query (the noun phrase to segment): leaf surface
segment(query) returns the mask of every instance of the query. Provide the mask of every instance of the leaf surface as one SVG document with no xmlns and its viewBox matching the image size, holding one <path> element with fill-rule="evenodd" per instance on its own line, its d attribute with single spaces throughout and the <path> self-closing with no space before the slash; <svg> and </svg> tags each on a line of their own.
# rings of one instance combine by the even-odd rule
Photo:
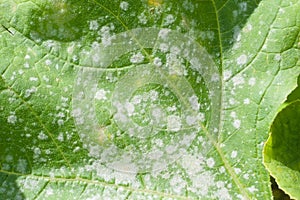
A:
<svg viewBox="0 0 300 200">
<path fill-rule="evenodd" d="M 271 199 L 268 173 L 262 164 L 262 148 L 270 127 L 279 107 L 294 88 L 300 71 L 299 62 L 299 1 L 240 1 L 149 1 L 0 1 L 0 21 L 2 25 L 0 40 L 0 111 L 0 168 L 0 194 L 8 199 L 106 199 L 196 199 Z"/>
<path fill-rule="evenodd" d="M 298 200 L 300 196 L 299 191 L 299 150 L 299 121 L 300 105 L 299 100 L 292 102 L 280 111 L 277 116 L 271 128 L 271 134 L 265 146 L 264 151 L 264 162 L 267 168 L 275 179 L 280 188 L 290 195 L 290 197 Z"/>
</svg>

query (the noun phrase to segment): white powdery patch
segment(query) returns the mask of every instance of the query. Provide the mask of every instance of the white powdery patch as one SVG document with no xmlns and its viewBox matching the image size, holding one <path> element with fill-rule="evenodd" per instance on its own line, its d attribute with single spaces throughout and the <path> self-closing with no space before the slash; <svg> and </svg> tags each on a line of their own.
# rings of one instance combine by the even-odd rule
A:
<svg viewBox="0 0 300 200">
<path fill-rule="evenodd" d="M 251 193 L 258 192 L 258 189 L 254 186 L 249 187 L 247 188 Z"/>
<path fill-rule="evenodd" d="M 172 14 L 168 14 L 165 19 L 164 21 L 164 25 L 169 25 L 173 23 L 174 23 L 175 19 L 173 15 Z"/>
<path fill-rule="evenodd" d="M 24 97 L 26 98 L 30 96 L 32 96 L 30 95 L 34 93 L 38 90 L 37 89 L 36 87 L 32 87 L 32 88 L 25 90 L 25 94 Z"/>
<path fill-rule="evenodd" d="M 176 174 L 171 178 L 170 183 L 171 187 L 175 193 L 180 194 L 181 194 L 181 193 L 184 187 L 185 189 L 186 185 L 186 182 L 177 174 Z"/>
<path fill-rule="evenodd" d="M 15 124 L 17 121 L 17 117 L 13 111 L 9 117 L 8 115 L 7 122 L 11 124 Z"/>
<path fill-rule="evenodd" d="M 200 104 L 198 102 L 198 97 L 194 95 L 190 97 L 189 100 L 190 103 L 193 110 L 198 111 L 200 108 Z"/>
<path fill-rule="evenodd" d="M 216 82 L 220 81 L 220 78 L 219 74 L 215 73 L 213 75 L 212 73 L 211 80 L 212 82 Z"/>
<path fill-rule="evenodd" d="M 123 11 L 127 11 L 129 7 L 129 3 L 124 1 L 123 0 L 120 4 L 120 7 Z"/>
<path fill-rule="evenodd" d="M 48 137 L 44 132 L 40 132 L 38 136 L 38 139 L 43 140 L 49 139 L 48 138 Z"/>
<path fill-rule="evenodd" d="M 128 116 L 132 116 L 134 112 L 135 108 L 133 104 L 129 102 L 126 102 L 125 104 L 125 108 L 128 114 Z"/>
<path fill-rule="evenodd" d="M 225 70 L 223 74 L 223 78 L 225 81 L 229 79 L 232 75 L 232 71 L 228 70 Z"/>
<path fill-rule="evenodd" d="M 179 131 L 181 127 L 181 121 L 179 116 L 173 115 L 171 115 L 167 117 L 167 126 L 168 130 L 173 131 Z"/>
<path fill-rule="evenodd" d="M 232 118 L 236 118 L 237 117 L 236 112 L 232 111 L 230 114 L 230 115 Z"/>
<path fill-rule="evenodd" d="M 34 82 L 38 81 L 38 78 L 36 77 L 30 77 L 29 80 L 32 81 L 36 81 Z"/>
<path fill-rule="evenodd" d="M 248 24 L 244 27 L 243 32 L 245 32 L 246 33 L 251 31 L 253 28 L 251 24 Z"/>
<path fill-rule="evenodd" d="M 143 13 L 142 14 L 138 16 L 139 22 L 141 24 L 146 24 L 148 20 L 147 19 L 146 15 Z"/>
<path fill-rule="evenodd" d="M 158 92 L 154 90 L 151 90 L 149 93 L 149 94 L 151 101 L 154 101 L 158 99 Z"/>
<path fill-rule="evenodd" d="M 234 98 L 230 98 L 229 100 L 229 104 L 232 105 L 236 104 L 236 100 Z"/>
<path fill-rule="evenodd" d="M 98 22 L 95 20 L 91 20 L 93 21 L 90 21 L 89 25 L 89 29 L 92 30 L 98 30 L 99 26 Z"/>
<path fill-rule="evenodd" d="M 136 63 L 141 63 L 144 59 L 144 55 L 143 57 L 142 53 L 138 52 L 140 53 L 135 54 L 130 58 L 130 62 L 135 64 Z"/>
<path fill-rule="evenodd" d="M 274 58 L 274 60 L 279 61 L 281 60 L 281 55 L 280 54 L 276 54 Z"/>
<path fill-rule="evenodd" d="M 215 162 L 213 158 L 208 158 L 206 162 L 206 163 L 209 168 L 213 168 L 215 164 Z"/>
<path fill-rule="evenodd" d="M 243 101 L 245 105 L 251 104 L 250 103 L 250 99 L 249 98 L 245 98 L 247 99 L 243 99 L 245 100 Z"/>
<path fill-rule="evenodd" d="M 100 30 L 99 32 L 98 30 L 98 33 L 101 37 L 101 41 L 102 43 L 105 47 L 111 45 L 112 41 L 115 37 L 114 35 L 110 33 L 111 31 L 115 29 L 114 25 L 112 24 L 108 25 L 110 26 L 102 26 Z M 93 45 L 94 50 L 95 48 L 94 52 L 99 52 L 99 48 L 98 46 L 94 46 L 94 43 Z M 92 56 L 97 56 L 95 55 L 94 55 Z M 93 42 L 95 43 L 97 42 Z"/>
<path fill-rule="evenodd" d="M 232 124 L 236 129 L 240 128 L 241 124 L 241 121 L 239 119 L 235 119 L 237 120 L 234 120 Z"/>
<path fill-rule="evenodd" d="M 101 162 L 102 161 L 96 161 L 94 162 L 90 165 L 86 165 L 85 168 L 87 171 L 94 172 L 98 175 L 97 176 L 103 179 L 108 182 L 114 180 L 116 184 L 130 184 L 135 185 L 133 184 L 138 184 L 136 179 L 137 167 L 125 158 L 123 160 L 117 161 L 113 163 L 110 163 L 111 167 L 110 168 L 105 167 Z M 125 173 L 120 171 L 120 172 L 112 170 L 111 168 L 116 168 L 115 164 L 116 165 L 120 165 L 121 169 L 125 171 L 129 171 L 132 173 Z"/>
<path fill-rule="evenodd" d="M 26 69 L 30 68 L 30 67 L 29 63 L 25 62 L 24 64 L 24 68 L 28 68 Z"/>
<path fill-rule="evenodd" d="M 198 158 L 194 156 L 189 155 L 185 155 L 181 158 L 181 162 L 180 162 L 182 166 L 186 171 L 189 175 L 194 175 L 195 173 L 199 173 L 203 171 L 204 170 L 203 167 L 203 158 L 201 157 L 202 159 Z"/>
<path fill-rule="evenodd" d="M 153 61 L 153 64 L 158 67 L 160 67 L 162 64 L 162 62 L 160 58 L 156 57 L 155 57 Z"/>
<path fill-rule="evenodd" d="M 248 83 L 250 86 L 254 86 L 256 82 L 256 79 L 253 77 L 249 79 Z"/>
<path fill-rule="evenodd" d="M 132 99 L 132 103 L 136 105 L 141 103 L 142 99 L 143 98 L 139 95 L 135 95 Z"/>
<path fill-rule="evenodd" d="M 233 85 L 235 86 L 244 84 L 245 82 L 244 77 L 240 74 L 236 75 L 238 76 L 233 77 L 232 82 L 233 80 Z"/>
<path fill-rule="evenodd" d="M 166 29 L 165 27 L 165 29 L 161 29 L 158 34 L 159 37 L 163 39 L 167 39 L 168 34 L 170 33 L 170 29 Z"/>
<path fill-rule="evenodd" d="M 27 189 L 31 190 L 38 187 L 40 182 L 39 180 L 30 179 L 27 179 L 23 180 L 19 180 L 21 181 L 17 184 L 23 185 L 25 189 Z"/>
<path fill-rule="evenodd" d="M 64 120 L 62 119 L 58 119 L 57 122 L 58 125 L 60 126 L 64 125 Z"/>
<path fill-rule="evenodd" d="M 198 124 L 197 123 L 197 117 L 193 116 L 186 116 L 186 122 L 189 126 L 194 125 Z"/>
<path fill-rule="evenodd" d="M 49 66 L 52 64 L 52 61 L 48 59 L 45 61 L 45 63 L 48 67 Z"/>
<path fill-rule="evenodd" d="M 246 63 L 248 59 L 248 57 L 244 54 L 243 54 L 236 59 L 236 63 L 239 65 L 242 65 Z"/>
<path fill-rule="evenodd" d="M 27 170 L 28 166 L 27 160 L 23 159 L 19 159 L 16 167 L 17 172 L 19 172 L 25 174 Z"/>
<path fill-rule="evenodd" d="M 169 49 L 169 45 L 165 43 L 161 43 L 159 47 L 160 50 L 164 53 L 166 53 Z"/>
<path fill-rule="evenodd" d="M 236 174 L 239 174 L 243 171 L 239 168 L 234 168 L 234 170 Z"/>
<path fill-rule="evenodd" d="M 101 89 L 97 91 L 95 95 L 95 99 L 100 100 L 105 100 L 108 98 L 106 97 L 107 91 L 103 90 L 105 89 Z"/>
<path fill-rule="evenodd" d="M 57 137 L 58 141 L 63 142 L 64 140 L 64 135 L 61 131 Z"/>
<path fill-rule="evenodd" d="M 231 158 L 236 158 L 238 153 L 237 151 L 232 151 L 231 154 Z"/>
<path fill-rule="evenodd" d="M 163 155 L 163 152 L 159 150 L 155 150 L 147 154 L 147 158 L 148 158 L 152 160 L 160 160 Z"/>
<path fill-rule="evenodd" d="M 243 177 L 244 179 L 248 180 L 249 178 L 249 174 L 244 174 Z"/>
</svg>

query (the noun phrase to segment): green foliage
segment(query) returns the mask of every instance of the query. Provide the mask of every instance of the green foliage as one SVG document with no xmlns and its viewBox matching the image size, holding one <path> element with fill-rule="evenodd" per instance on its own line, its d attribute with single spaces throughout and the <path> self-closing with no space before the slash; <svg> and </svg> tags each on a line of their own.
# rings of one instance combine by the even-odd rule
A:
<svg viewBox="0 0 300 200">
<path fill-rule="evenodd" d="M 300 126 L 299 128 L 300 108 L 300 101 L 298 100 L 289 104 L 283 109 L 279 113 L 274 122 L 271 128 L 271 134 L 266 144 L 264 151 L 264 162 L 266 166 L 272 175 L 276 180 L 280 188 L 282 189 L 294 199 L 300 199 L 299 188 L 300 183 L 299 181 L 300 173 L 299 148 Z"/>
<path fill-rule="evenodd" d="M 297 84 L 297 78 L 300 74 L 299 57 L 300 2 L 296 0 L 240 0 L 219 1 L 133 0 L 120 1 L 94 0 L 82 1 L 0 0 L 0 115 L 0 197 L 6 199 L 215 199 L 272 199 L 269 175 L 263 164 L 262 153 L 263 145 L 268 136 L 268 131 L 280 107 Z M 269 142 L 283 131 L 286 136 L 284 144 L 290 145 L 292 130 L 285 131 L 278 118 L 272 127 L 272 135 L 266 147 L 265 164 L 273 175 L 280 172 L 273 172 L 269 164 L 275 163 L 277 167 L 289 167 L 286 172 L 297 179 L 298 163 L 290 162 L 296 154 L 286 157 L 286 146 L 274 149 Z M 278 114 L 293 118 L 289 106 Z M 298 95 L 290 95 L 288 100 L 293 99 Z M 294 196 L 298 194 L 286 190 Z"/>
</svg>

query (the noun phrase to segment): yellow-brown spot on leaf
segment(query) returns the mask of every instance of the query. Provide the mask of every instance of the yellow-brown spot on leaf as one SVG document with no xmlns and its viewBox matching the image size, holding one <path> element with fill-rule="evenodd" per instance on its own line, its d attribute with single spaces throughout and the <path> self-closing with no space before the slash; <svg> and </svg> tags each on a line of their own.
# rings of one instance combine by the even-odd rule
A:
<svg viewBox="0 0 300 200">
<path fill-rule="evenodd" d="M 148 0 L 148 5 L 158 7 L 156 6 L 160 6 L 163 2 L 163 0 Z"/>
</svg>

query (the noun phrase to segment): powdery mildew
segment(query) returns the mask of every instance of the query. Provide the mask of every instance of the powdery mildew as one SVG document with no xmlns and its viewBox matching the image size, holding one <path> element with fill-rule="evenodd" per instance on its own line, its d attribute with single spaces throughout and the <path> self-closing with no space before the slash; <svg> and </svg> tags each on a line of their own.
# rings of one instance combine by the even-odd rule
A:
<svg viewBox="0 0 300 200">
<path fill-rule="evenodd" d="M 93 44 L 88 56 L 81 64 L 88 67 L 82 69 L 78 75 L 74 88 L 73 101 L 73 113 L 80 136 L 91 156 L 107 166 L 116 170 L 134 173 L 143 172 L 153 172 L 166 168 L 169 163 L 173 162 L 182 156 L 202 127 L 211 134 L 219 126 L 220 110 L 220 79 L 218 69 L 206 51 L 191 39 L 178 32 L 167 29 L 149 28 L 138 28 L 106 38 L 110 43 Z M 196 76 L 202 78 L 206 85 L 209 95 L 209 100 L 202 103 L 188 80 L 188 69 Z M 110 128 L 99 124 L 97 118 L 97 104 L 103 105 L 99 109 L 106 114 L 108 118 L 119 130 L 115 133 L 124 141 L 120 143 L 115 143 L 116 136 L 112 135 Z M 130 54 L 129 59 L 131 65 L 127 68 L 118 68 L 114 70 L 110 67 L 120 56 Z M 150 55 L 143 49 L 152 49 L 153 54 L 158 51 L 166 53 L 166 61 L 154 55 Z M 210 167 L 214 167 L 214 161 L 211 157 L 206 164 Z M 167 23 L 173 23 L 174 18 L 169 15 Z M 140 92 L 150 87 L 155 87 L 146 92 Z M 190 64 L 190 69 L 184 64 L 187 60 Z M 98 86 L 102 82 L 106 82 L 106 85 Z M 99 115 L 102 121 L 104 115 Z M 204 112 L 199 110 L 206 108 Z M 212 134 L 215 139 L 217 135 Z M 164 104 L 162 99 L 166 99 Z M 206 115 L 210 116 L 210 121 Z M 133 141 L 128 143 L 128 139 Z"/>
</svg>

